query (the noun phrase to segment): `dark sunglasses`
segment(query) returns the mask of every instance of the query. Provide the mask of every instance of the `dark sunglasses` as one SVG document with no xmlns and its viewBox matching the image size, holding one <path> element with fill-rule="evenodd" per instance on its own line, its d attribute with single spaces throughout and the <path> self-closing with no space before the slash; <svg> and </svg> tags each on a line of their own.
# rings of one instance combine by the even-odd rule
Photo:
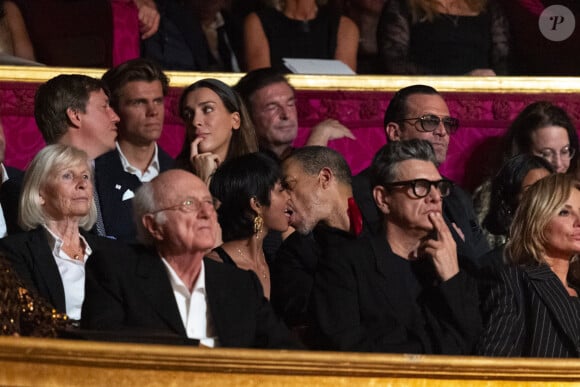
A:
<svg viewBox="0 0 580 387">
<path fill-rule="evenodd" d="M 432 114 L 428 114 L 418 117 L 401 119 L 402 122 L 407 121 L 419 121 L 421 125 L 422 130 L 426 132 L 432 132 L 436 130 L 442 121 L 447 134 L 452 134 L 456 132 L 459 126 L 459 120 L 456 118 L 447 116 L 440 118 L 439 116 Z"/>
<path fill-rule="evenodd" d="M 447 197 L 451 192 L 453 187 L 453 183 L 449 180 L 443 179 L 435 181 L 431 181 L 426 179 L 415 179 L 413 180 L 401 181 L 384 184 L 385 188 L 394 187 L 411 187 L 414 194 L 417 198 L 424 198 L 430 193 L 432 185 L 439 190 L 441 197 Z"/>
</svg>

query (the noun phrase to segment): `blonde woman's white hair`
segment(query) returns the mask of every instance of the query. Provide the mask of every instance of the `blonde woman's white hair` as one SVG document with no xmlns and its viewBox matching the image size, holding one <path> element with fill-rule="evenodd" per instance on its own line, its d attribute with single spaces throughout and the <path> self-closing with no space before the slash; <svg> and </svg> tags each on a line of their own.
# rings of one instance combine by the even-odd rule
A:
<svg viewBox="0 0 580 387">
<path fill-rule="evenodd" d="M 18 224 L 25 230 L 30 230 L 47 224 L 48 218 L 42 208 L 40 192 L 50 179 L 54 178 L 56 172 L 65 168 L 80 165 L 87 165 L 91 180 L 93 179 L 93 169 L 87 155 L 84 151 L 78 149 L 70 146 L 59 144 L 53 144 L 45 147 L 36 155 L 28 167 L 24 177 L 23 186 L 19 203 L 19 215 Z M 97 215 L 97 210 L 93 199 L 88 214 L 80 219 L 79 226 L 86 230 L 90 230 L 96 221 Z"/>
</svg>

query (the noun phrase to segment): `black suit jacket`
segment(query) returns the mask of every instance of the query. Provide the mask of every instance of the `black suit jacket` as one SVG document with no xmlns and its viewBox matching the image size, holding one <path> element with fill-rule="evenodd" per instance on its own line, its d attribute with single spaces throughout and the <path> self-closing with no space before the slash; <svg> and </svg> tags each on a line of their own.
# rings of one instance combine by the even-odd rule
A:
<svg viewBox="0 0 580 387">
<path fill-rule="evenodd" d="M 132 242 L 136 241 L 136 229 L 133 218 L 132 199 L 123 200 L 123 195 L 128 191 L 134 192 L 143 184 L 136 176 L 124 171 L 118 150 L 116 149 L 101 156 L 95 160 L 95 189 L 99 198 L 100 210 L 105 228 L 106 235 L 111 236 L 123 241 Z M 158 146 L 158 158 L 161 172 L 165 171 L 173 167 L 175 161 Z"/>
<path fill-rule="evenodd" d="M 19 200 L 22 184 L 23 172 L 15 168 L 5 166 L 9 179 L 1 185 L 0 192 L 0 202 L 4 215 L 8 235 L 20 232 L 22 231 L 18 224 L 18 216 Z"/>
<path fill-rule="evenodd" d="M 82 324 L 84 328 L 110 331 L 119 330 L 150 332 L 155 335 L 170 334 L 185 337 L 186 333 L 165 267 L 156 251 L 140 246 L 132 246 L 121 255 L 117 254 L 89 261 L 87 265 L 86 294 L 82 315 Z M 208 259 L 204 259 L 206 292 L 209 308 L 221 347 L 297 348 L 297 344 L 291 339 L 288 329 L 274 313 L 269 303 L 263 296 L 263 291 L 254 273 Z"/>
<path fill-rule="evenodd" d="M 453 235 L 457 245 L 458 253 L 463 256 L 470 257 L 477 266 L 480 257 L 490 250 L 489 246 L 480 226 L 473 208 L 472 200 L 462 188 L 455 184 L 451 194 L 443 199 L 443 215 Z M 370 181 L 370 168 L 367 168 L 353 178 L 353 194 L 361 210 L 365 223 L 369 225 L 369 229 L 376 234 L 382 233 L 383 226 L 382 224 L 383 216 L 378 209 L 374 201 L 372 194 L 372 189 Z M 450 224 L 451 223 L 455 223 L 463 232 L 465 240 L 464 241 Z"/>
<path fill-rule="evenodd" d="M 483 307 L 485 327 L 477 348 L 477 354 L 495 356 L 538 357 L 580 357 L 580 298 L 570 297 L 559 279 L 546 264 L 538 266 L 528 266 L 506 267 L 497 273 L 495 286 L 493 286 Z"/>
<path fill-rule="evenodd" d="M 439 281 L 430 260 L 424 259 L 411 262 L 395 255 L 384 237 L 375 236 L 332 246 L 325 251 L 325 256 L 319 260 L 313 291 L 313 307 L 319 327 L 333 349 L 353 351 L 410 353 L 469 354 L 481 329 L 476 282 L 463 271 L 444 282 Z"/>
<path fill-rule="evenodd" d="M 4 252 L 15 270 L 27 288 L 34 291 L 45 299 L 61 313 L 66 313 L 66 306 L 64 288 L 58 267 L 50 249 L 44 228 L 40 227 L 30 231 L 12 235 L 0 239 L 0 250 Z M 118 248 L 118 242 L 82 231 L 81 232 L 86 239 L 93 252 L 87 263 L 94 259 L 94 255 L 107 251 Z"/>
</svg>

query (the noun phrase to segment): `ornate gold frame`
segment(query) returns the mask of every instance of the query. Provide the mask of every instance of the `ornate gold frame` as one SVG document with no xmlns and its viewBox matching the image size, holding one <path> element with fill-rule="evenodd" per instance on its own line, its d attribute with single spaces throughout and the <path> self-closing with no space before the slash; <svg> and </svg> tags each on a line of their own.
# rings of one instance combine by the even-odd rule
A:
<svg viewBox="0 0 580 387">
<path fill-rule="evenodd" d="M 334 90 L 357 91 L 384 91 L 391 92 L 412 84 L 428 84 L 443 92 L 518 93 L 538 94 L 547 93 L 580 93 L 580 77 L 469 77 L 465 76 L 457 77 L 421 76 L 353 76 L 293 75 L 288 76 L 295 88 L 302 90 Z M 101 69 L 45 67 L 8 66 L 0 66 L 0 81 L 12 81 L 41 83 L 61 73 L 75 73 L 84 74 L 95 77 L 100 77 L 105 70 Z M 235 84 L 243 74 L 237 73 L 211 73 L 189 72 L 176 72 L 168 71 L 173 87 L 184 87 L 199 79 L 210 77 L 218 78 L 229 84 Z"/>
<path fill-rule="evenodd" d="M 301 386 L 309 385 L 330 386 L 367 386 L 371 385 L 414 386 L 536 386 L 571 386 L 580 384 L 580 360 L 526 359 L 408 355 L 368 354 L 325 352 L 246 350 L 242 349 L 211 349 L 153 345 L 147 345 L 4 337 L 0 341 L 0 385 L 38 386 L 43 385 L 81 385 L 85 386 L 116 385 L 149 385 L 252 386 Z"/>
</svg>

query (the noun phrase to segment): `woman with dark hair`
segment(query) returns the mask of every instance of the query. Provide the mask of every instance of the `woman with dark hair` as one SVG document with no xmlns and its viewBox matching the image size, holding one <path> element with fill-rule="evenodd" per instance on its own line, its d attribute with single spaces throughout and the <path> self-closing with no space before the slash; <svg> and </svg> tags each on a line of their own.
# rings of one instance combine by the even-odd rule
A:
<svg viewBox="0 0 580 387">
<path fill-rule="evenodd" d="M 191 171 L 207 183 L 218 166 L 227 159 L 258 151 L 257 138 L 249 115 L 240 97 L 234 90 L 224 83 L 216 79 L 207 78 L 197 81 L 185 89 L 181 96 L 179 103 L 179 112 L 186 125 L 186 132 L 183 147 L 176 160 L 178 167 Z"/>
<path fill-rule="evenodd" d="M 541 157 L 550 162 L 558 173 L 575 173 L 578 162 L 578 149 L 579 143 L 576 129 L 569 116 L 565 110 L 547 101 L 539 101 L 531 104 L 521 111 L 512 123 L 504 136 L 503 145 L 503 153 L 504 161 L 519 153 L 530 153 Z"/>
<path fill-rule="evenodd" d="M 519 154 L 529 154 L 542 157 L 552 165 L 555 172 L 575 174 L 577 169 L 578 159 L 578 136 L 575 128 L 567 113 L 561 108 L 547 101 L 539 101 L 531 104 L 521 111 L 512 123 L 503 137 L 502 142 L 503 149 L 500 167 L 513 157 Z M 490 180 L 487 180 L 475 190 L 473 200 L 475 209 L 481 223 L 487 214 L 491 205 L 490 198 L 491 187 Z M 496 245 L 493 237 L 487 237 L 492 247 Z"/>
<path fill-rule="evenodd" d="M 503 258 L 504 245 L 507 240 L 510 226 L 523 193 L 533 184 L 537 181 L 555 172 L 551 164 L 543 158 L 527 154 L 520 154 L 507 161 L 491 182 L 490 208 L 482 223 L 483 228 L 493 234 L 496 248 L 482 258 L 482 264 L 487 265 L 500 265 L 504 263 Z"/>
<path fill-rule="evenodd" d="M 236 266 L 242 269 L 253 271 L 258 277 L 262 285 L 265 297 L 270 298 L 270 274 L 263 248 L 264 237 L 271 231 L 284 232 L 288 230 L 289 224 L 288 202 L 289 196 L 282 186 L 281 181 L 282 174 L 278 163 L 268 156 L 260 153 L 251 153 L 225 162 L 217 169 L 210 183 L 210 192 L 220 203 L 217 211 L 218 215 L 218 221 L 222 229 L 222 239 L 224 243 L 219 247 L 213 250 L 211 257 Z"/>
<path fill-rule="evenodd" d="M 571 264 L 580 252 L 580 182 L 569 174 L 553 174 L 538 181 L 523 194 L 510 227 L 510 238 L 506 246 L 506 254 L 512 265 L 498 272 L 488 297 L 482 308 L 485 327 L 476 351 L 481 355 L 527 357 L 580 357 L 580 301 L 578 297 L 579 289 L 572 284 Z"/>
</svg>

